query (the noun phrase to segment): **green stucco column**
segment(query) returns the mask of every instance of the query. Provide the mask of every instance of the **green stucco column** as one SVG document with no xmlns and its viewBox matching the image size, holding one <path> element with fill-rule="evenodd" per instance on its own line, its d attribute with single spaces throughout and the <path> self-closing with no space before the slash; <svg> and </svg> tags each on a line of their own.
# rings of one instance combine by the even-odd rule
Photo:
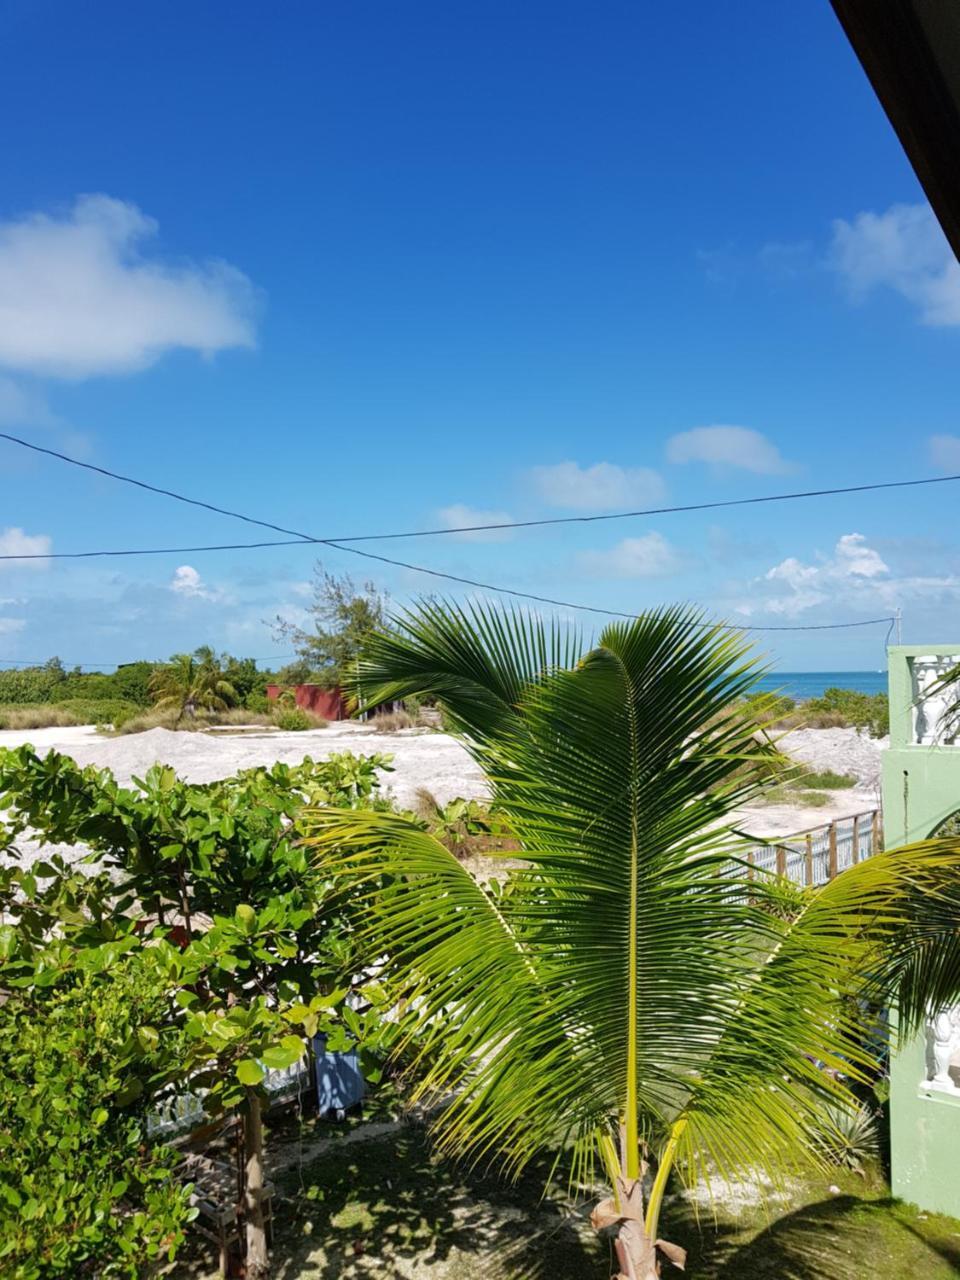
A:
<svg viewBox="0 0 960 1280">
<path fill-rule="evenodd" d="M 924 729 L 914 668 L 921 669 L 916 660 L 936 656 L 960 661 L 960 644 L 948 646 L 899 646 L 889 649 L 891 743 L 881 762 L 885 845 L 889 848 L 930 837 L 943 821 L 960 809 L 960 746 L 928 741 L 932 734 Z M 893 1194 L 924 1209 L 960 1217 L 960 1087 L 953 1091 L 929 1084 L 933 1072 L 924 1033 L 897 1046 L 891 1054 L 890 1091 L 892 1186 Z M 925 743 L 918 742 L 918 735 L 928 738 Z"/>
</svg>

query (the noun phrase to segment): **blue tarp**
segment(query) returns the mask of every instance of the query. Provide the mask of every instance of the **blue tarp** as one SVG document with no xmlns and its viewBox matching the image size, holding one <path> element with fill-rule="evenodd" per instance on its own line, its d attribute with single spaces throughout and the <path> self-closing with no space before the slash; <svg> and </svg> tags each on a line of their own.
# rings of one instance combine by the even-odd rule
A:
<svg viewBox="0 0 960 1280">
<path fill-rule="evenodd" d="M 326 1051 L 326 1036 L 316 1035 L 313 1040 L 318 1102 L 318 1111 L 322 1115 L 332 1112 L 345 1112 L 359 1103 L 365 1095 L 365 1083 L 360 1069 L 357 1051 L 331 1052 Z"/>
</svg>

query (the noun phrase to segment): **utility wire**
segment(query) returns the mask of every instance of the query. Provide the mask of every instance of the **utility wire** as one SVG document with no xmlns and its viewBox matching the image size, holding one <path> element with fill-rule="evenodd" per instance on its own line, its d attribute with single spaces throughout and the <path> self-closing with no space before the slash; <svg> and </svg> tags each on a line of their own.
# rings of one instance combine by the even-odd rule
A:
<svg viewBox="0 0 960 1280">
<path fill-rule="evenodd" d="M 49 448 L 43 447 L 1 431 L 0 438 L 34 452 L 47 455 L 70 464 L 178 501 L 281 533 L 292 535 L 296 540 L 331 545 L 381 540 L 446 536 L 460 534 L 575 524 L 581 524 L 702 511 L 921 486 L 960 481 L 960 473 L 941 476 L 772 494 L 753 497 L 577 516 L 552 517 L 521 521 L 508 521 L 486 524 L 319 538 L 204 501 L 83 461 Z"/>
<path fill-rule="evenodd" d="M 0 555 L 0 560 L 15 560 L 182 553 L 190 551 L 247 549 L 281 545 L 322 545 L 370 560 L 479 589 L 551 606 L 610 617 L 633 619 L 636 614 L 556 599 L 484 582 L 365 551 L 345 543 L 382 537 L 431 536 L 433 532 L 455 533 L 502 527 L 530 527 L 537 524 L 567 523 L 650 514 L 655 512 L 621 513 L 617 516 L 574 517 L 497 526 L 475 526 L 413 534 L 364 535 L 349 539 L 319 538 L 183 495 L 31 443 L 0 431 L 0 438 L 105 476 L 184 503 L 294 536 L 292 541 L 228 544 L 205 547 L 14 555 Z M 845 623 L 755 626 L 731 624 L 703 624 L 705 628 L 772 632 L 836 630 L 889 623 L 890 617 Z M 960 479 L 959 475 L 928 480 L 905 481 L 835 490 L 812 491 L 808 494 L 782 495 L 786 497 L 817 496 Z M 765 499 L 745 499 L 728 502 L 659 509 L 658 514 L 780 500 L 776 495 Z"/>
</svg>

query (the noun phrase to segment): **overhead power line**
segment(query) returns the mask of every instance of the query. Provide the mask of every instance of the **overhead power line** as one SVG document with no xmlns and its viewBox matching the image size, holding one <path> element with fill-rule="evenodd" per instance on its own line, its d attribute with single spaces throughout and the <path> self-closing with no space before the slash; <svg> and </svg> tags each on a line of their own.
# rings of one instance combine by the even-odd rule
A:
<svg viewBox="0 0 960 1280">
<path fill-rule="evenodd" d="M 480 531 L 495 528 L 531 527 L 538 524 L 557 524 L 707 509 L 791 498 L 821 496 L 960 479 L 960 475 L 846 488 L 708 504 L 692 504 L 688 506 L 602 516 L 560 518 L 536 522 L 519 522 L 496 526 L 473 526 L 408 534 L 361 535 L 345 539 L 321 538 L 256 518 L 109 470 L 1 432 L 0 438 L 67 463 L 178 501 L 252 524 L 293 535 L 292 539 L 242 544 L 226 544 L 173 548 L 127 549 L 81 552 L 10 554 L 0 555 L 0 560 L 68 559 L 157 554 L 185 554 L 189 552 L 257 549 L 270 546 L 321 545 L 369 560 L 478 589 L 551 606 L 609 617 L 633 619 L 636 614 L 566 601 L 485 582 L 366 551 L 348 544 L 355 541 Z M 881 618 L 829 624 L 765 625 L 712 624 L 724 629 L 772 632 L 837 630 L 892 623 L 893 618 L 886 616 Z"/>
<path fill-rule="evenodd" d="M 960 481 L 960 473 L 938 476 L 771 494 L 752 497 L 585 515 L 569 516 L 412 530 L 325 537 L 317 537 L 179 493 L 81 460 L 1 431 L 0 438 L 29 450 L 140 488 L 211 512 L 292 536 L 298 541 L 332 545 L 361 542 L 433 537 L 577 524 L 583 524 L 704 511 L 940 484 Z M 250 546 L 289 545 L 281 543 L 257 543 Z M 186 548 L 182 550 L 222 549 L 218 548 Z M 90 555 L 112 554 L 105 552 L 97 552 Z M 149 554 L 144 551 L 125 554 Z"/>
</svg>

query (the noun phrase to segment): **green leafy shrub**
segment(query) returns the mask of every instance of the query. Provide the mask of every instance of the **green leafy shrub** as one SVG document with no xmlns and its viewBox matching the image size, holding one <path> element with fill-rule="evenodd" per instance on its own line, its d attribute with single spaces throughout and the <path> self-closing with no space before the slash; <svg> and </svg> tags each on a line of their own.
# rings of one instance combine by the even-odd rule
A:
<svg viewBox="0 0 960 1280">
<path fill-rule="evenodd" d="M 55 985 L 19 986 L 9 992 L 0 1017 L 0 1273 L 23 1280 L 59 1280 L 67 1276 L 141 1276 L 147 1263 L 173 1258 L 183 1238 L 183 1227 L 191 1216 L 186 1189 L 171 1177 L 172 1154 L 162 1146 L 145 1144 L 145 1084 L 159 1068 L 171 1042 L 162 1050 L 151 1025 L 164 1015 L 164 1002 L 146 965 L 119 961 L 98 971 L 74 971 Z"/>
<path fill-rule="evenodd" d="M 277 709 L 274 715 L 274 722 L 278 729 L 289 732 L 295 732 L 326 727 L 327 721 L 322 718 L 299 707 L 284 706 Z"/>
<path fill-rule="evenodd" d="M 847 725 L 867 730 L 872 737 L 882 737 L 889 733 L 889 706 L 887 693 L 869 695 L 856 691 L 832 687 L 825 690 L 820 697 L 811 699 L 804 703 L 802 709 L 805 721 L 813 727 L 819 727 L 817 722 L 826 719 L 836 724 Z"/>
<path fill-rule="evenodd" d="M 61 663 L 56 658 L 42 666 L 0 671 L 0 704 L 14 704 L 27 705 L 44 703 L 50 701 L 54 691 L 65 678 L 65 673 Z"/>
<path fill-rule="evenodd" d="M 258 690 L 254 690 L 246 695 L 244 702 L 245 707 L 256 714 L 269 714 L 272 705 L 264 692 Z"/>
<path fill-rule="evenodd" d="M 119 728 L 125 721 L 139 714 L 139 707 L 134 703 L 113 698 L 96 700 L 72 699 L 57 702 L 57 706 L 74 715 L 74 724 L 107 724 Z"/>
<path fill-rule="evenodd" d="M 389 757 L 340 755 L 328 761 L 250 769 L 212 784 L 186 784 L 169 768 L 156 764 L 131 788 L 119 787 L 109 771 L 23 747 L 0 752 L 0 850 L 0 989 L 15 993 L 0 1009 L 0 1128 L 0 1148 L 6 1144 L 2 1108 L 38 1093 L 33 1077 L 15 1058 L 8 1071 L 24 1080 L 3 1079 L 3 1043 L 45 1053 L 55 1033 L 44 1012 L 71 974 L 101 972 L 106 983 L 124 955 L 151 966 L 162 982 L 156 1006 L 137 1008 L 126 989 L 115 1000 L 125 1015 L 112 1017 L 120 1048 L 102 1047 L 95 1069 L 106 1071 L 119 1056 L 103 1101 L 78 1096 L 65 1110 L 87 1165 L 51 1162 L 50 1178 L 70 1173 L 65 1206 L 40 1181 L 24 1216 L 20 1203 L 21 1167 L 11 1174 L 10 1214 L 33 1221 L 41 1204 L 51 1203 L 52 1227 L 71 1225 L 70 1241 L 58 1240 L 47 1269 L 0 1268 L 26 1280 L 58 1276 L 151 1275 L 162 1250 L 176 1249 L 179 1230 L 166 1165 L 143 1147 L 138 1107 L 151 1105 L 159 1087 L 204 1086 L 207 1114 L 237 1109 L 246 1121 L 255 1159 L 262 1164 L 260 1111 L 264 1103 L 264 1068 L 290 1066 L 304 1055 L 306 1038 L 322 1031 L 331 1050 L 357 1046 L 367 1081 L 375 1082 L 401 1027 L 384 1016 L 386 1000 L 358 957 L 356 894 L 318 876 L 298 825 L 304 803 L 351 808 L 374 805 L 380 770 L 389 768 Z M 16 865 L 16 841 L 25 833 L 49 844 L 86 845 L 104 869 L 94 877 L 56 853 L 28 868 Z M 89 1002 L 88 1022 L 113 1015 L 109 992 L 101 989 Z M 24 1244 L 0 1224 L 0 1240 L 26 1257 L 37 1251 L 35 1232 Z M 266 1232 L 254 1209 L 248 1214 L 247 1239 L 266 1252 Z M 109 1150 L 101 1159 L 100 1132 L 125 1105 Z M 25 1027 L 40 1026 L 34 1038 L 20 1034 L 15 1016 L 22 1001 Z M 76 1050 L 78 1080 L 87 1080 L 85 1057 Z M 59 1069 L 59 1052 L 49 1054 L 52 1080 Z M 40 1158 L 32 1148 L 22 1160 L 24 1168 Z M 95 962 L 98 956 L 113 956 L 113 966 Z M 88 1038 L 95 1053 L 100 1031 Z M 52 1130 L 68 1122 L 57 1115 Z"/>
</svg>

